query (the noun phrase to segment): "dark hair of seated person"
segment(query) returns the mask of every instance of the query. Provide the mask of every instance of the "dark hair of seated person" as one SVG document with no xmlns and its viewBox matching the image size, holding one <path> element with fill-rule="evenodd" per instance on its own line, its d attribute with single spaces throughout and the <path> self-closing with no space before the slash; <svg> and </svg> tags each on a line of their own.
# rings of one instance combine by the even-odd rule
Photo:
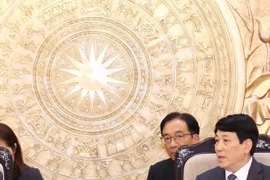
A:
<svg viewBox="0 0 270 180">
<path fill-rule="evenodd" d="M 179 119 L 185 122 L 187 126 L 188 130 L 188 131 L 192 133 L 192 135 L 197 134 L 199 134 L 200 130 L 200 128 L 198 122 L 195 118 L 195 117 L 188 113 L 171 112 L 163 119 L 160 125 L 160 129 L 162 136 L 163 134 L 163 130 L 166 123 L 174 119 Z"/>
<path fill-rule="evenodd" d="M 13 154 L 14 158 L 13 174 L 13 178 L 17 178 L 21 175 L 24 164 L 23 159 L 21 147 L 17 137 L 10 127 L 5 124 L 1 123 L 0 124 L 0 140 L 1 140 L 6 144 L 7 148 L 12 150 L 11 154 Z"/>
<path fill-rule="evenodd" d="M 238 137 L 241 145 L 246 139 L 250 139 L 252 142 L 252 147 L 250 151 L 250 155 L 252 156 L 253 155 L 255 151 L 258 138 L 259 134 L 258 129 L 255 122 L 249 115 L 243 114 L 235 114 L 233 115 L 229 115 L 226 117 L 221 118 L 216 124 L 214 132 L 215 132 L 215 135 L 219 129 L 221 131 L 231 132 L 235 132 Z"/>
</svg>

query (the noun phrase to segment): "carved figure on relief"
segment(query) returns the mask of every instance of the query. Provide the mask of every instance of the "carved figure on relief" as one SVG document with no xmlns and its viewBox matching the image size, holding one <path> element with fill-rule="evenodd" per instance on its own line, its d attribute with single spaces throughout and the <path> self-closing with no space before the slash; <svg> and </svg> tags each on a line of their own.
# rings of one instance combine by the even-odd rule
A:
<svg viewBox="0 0 270 180">
<path fill-rule="evenodd" d="M 183 20 L 183 22 L 187 24 L 187 23 L 191 23 L 194 28 L 194 31 L 197 32 L 201 32 L 201 28 L 202 24 L 199 18 L 199 15 L 191 11 L 193 10 L 192 4 L 191 2 L 187 3 L 182 3 L 182 1 L 178 1 L 179 4 L 182 4 L 178 6 L 181 7 L 178 10 L 180 14 L 184 15 Z"/>
<path fill-rule="evenodd" d="M 245 98 L 243 109 L 243 113 L 249 114 L 255 121 L 258 126 L 260 133 L 270 133 L 270 106 L 269 102 L 270 98 L 270 45 L 269 47 L 270 39 L 270 35 L 269 37 L 270 29 L 269 16 L 263 18 L 264 14 L 260 14 L 264 9 L 256 9 L 256 11 L 253 9 L 260 7 L 260 2 L 255 1 L 251 3 L 252 2 L 248 0 L 241 4 L 235 5 L 230 2 L 229 3 L 235 15 L 235 17 L 238 21 L 238 24 L 243 42 L 244 51 L 245 55 L 246 63 L 247 82 Z M 245 7 L 243 12 L 239 10 L 241 6 Z"/>
<path fill-rule="evenodd" d="M 10 29 L 10 33 L 9 34 L 10 38 L 15 39 L 17 39 L 15 38 L 19 35 L 20 31 L 20 28 L 18 27 L 22 26 L 16 21 L 15 23 L 7 23 L 7 27 Z"/>
<path fill-rule="evenodd" d="M 146 152 L 150 150 L 149 149 L 148 145 L 144 144 L 142 145 L 141 146 L 136 148 L 135 154 L 134 154 L 136 161 L 143 160 L 141 161 L 146 162 L 148 158 L 147 159 Z"/>
<path fill-rule="evenodd" d="M 12 51 L 12 49 L 10 45 L 10 42 L 8 41 L 3 41 L 5 42 L 0 42 L 0 48 L 2 52 L 1 54 L 5 57 L 8 57 Z"/>
<path fill-rule="evenodd" d="M 105 177 L 103 176 L 108 177 L 110 176 L 109 170 L 109 166 L 112 160 L 105 160 L 101 161 L 97 161 L 96 164 L 96 172 L 99 178 L 100 177 Z"/>
<path fill-rule="evenodd" d="M 130 153 L 126 154 L 124 154 L 119 157 L 116 158 L 116 160 L 120 161 L 120 166 L 123 171 L 127 171 L 131 169 L 134 169 L 135 168 L 132 163 L 131 158 L 132 160 L 132 154 Z"/>
<path fill-rule="evenodd" d="M 21 16 L 21 18 L 25 23 L 27 19 L 32 17 L 34 9 L 30 4 L 30 6 L 22 5 L 21 4 L 20 8 L 23 12 Z"/>
</svg>

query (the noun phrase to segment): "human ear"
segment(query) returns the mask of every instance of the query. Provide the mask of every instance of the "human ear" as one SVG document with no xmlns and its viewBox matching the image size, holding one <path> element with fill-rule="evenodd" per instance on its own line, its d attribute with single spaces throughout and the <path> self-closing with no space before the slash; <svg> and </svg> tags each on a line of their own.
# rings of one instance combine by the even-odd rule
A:
<svg viewBox="0 0 270 180">
<path fill-rule="evenodd" d="M 243 142 L 244 146 L 244 153 L 246 154 L 250 154 L 250 152 L 252 148 L 253 143 L 252 143 L 251 139 L 247 139 Z"/>
<path fill-rule="evenodd" d="M 194 134 L 193 136 L 192 134 L 193 142 L 194 144 L 198 143 L 200 140 L 200 138 L 198 134 Z"/>
</svg>

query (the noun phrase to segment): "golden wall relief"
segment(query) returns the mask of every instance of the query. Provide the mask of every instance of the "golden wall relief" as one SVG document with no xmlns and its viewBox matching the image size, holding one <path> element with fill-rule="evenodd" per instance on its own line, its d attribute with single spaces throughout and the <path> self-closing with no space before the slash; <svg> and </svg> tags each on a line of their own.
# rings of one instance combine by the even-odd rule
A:
<svg viewBox="0 0 270 180">
<path fill-rule="evenodd" d="M 159 140 L 159 125 L 162 118 L 170 111 L 190 112 L 200 121 L 202 138 L 212 135 L 213 126 L 218 118 L 234 112 L 241 112 L 243 105 L 245 85 L 245 64 L 240 36 L 234 18 L 226 1 L 192 0 L 44 0 L 1 0 L 0 7 L 0 97 L 0 120 L 10 125 L 19 137 L 27 163 L 40 169 L 45 179 L 61 180 L 72 179 L 145 179 L 149 166 L 157 161 L 166 157 L 162 145 Z"/>
<path fill-rule="evenodd" d="M 266 0 L 254 1 L 256 0 L 247 0 L 243 1 L 233 1 L 229 2 L 238 24 L 241 34 L 242 39 L 244 46 L 246 66 L 246 82 L 247 80 L 245 98 L 243 112 L 250 115 L 255 119 L 259 129 L 260 133 L 270 134 L 270 88 L 270 22 L 269 24 L 270 16 L 269 10 L 270 2 Z"/>
</svg>

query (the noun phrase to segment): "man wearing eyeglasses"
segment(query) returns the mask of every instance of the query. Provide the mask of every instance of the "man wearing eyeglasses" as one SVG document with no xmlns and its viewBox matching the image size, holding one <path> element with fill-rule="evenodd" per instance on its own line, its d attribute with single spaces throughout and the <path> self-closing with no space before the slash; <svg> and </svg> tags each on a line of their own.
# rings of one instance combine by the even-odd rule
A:
<svg viewBox="0 0 270 180">
<path fill-rule="evenodd" d="M 151 166 L 149 170 L 147 180 L 174 180 L 174 163 L 176 150 L 180 147 L 184 145 L 196 144 L 200 141 L 199 134 L 199 126 L 197 120 L 191 115 L 187 113 L 172 112 L 165 117 L 162 121 L 160 125 L 161 136 L 162 135 L 161 139 L 166 151 L 170 158 L 159 162 Z"/>
</svg>

